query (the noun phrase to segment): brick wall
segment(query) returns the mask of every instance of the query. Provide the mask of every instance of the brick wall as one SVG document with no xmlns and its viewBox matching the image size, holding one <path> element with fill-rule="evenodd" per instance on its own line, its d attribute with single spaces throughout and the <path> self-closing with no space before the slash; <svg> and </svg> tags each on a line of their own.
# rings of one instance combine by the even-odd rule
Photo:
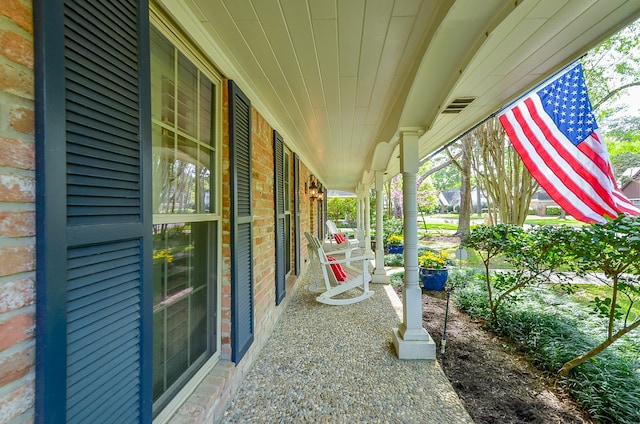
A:
<svg viewBox="0 0 640 424">
<path fill-rule="evenodd" d="M 33 420 L 34 391 L 35 299 L 35 196 L 34 113 L 33 31 L 31 2 L 27 0 L 1 0 L 0 5 L 0 268 L 0 423 L 12 421 L 28 422 Z"/>
<path fill-rule="evenodd" d="M 222 205 L 221 209 L 222 217 L 222 261 L 221 304 L 221 357 L 227 360 L 231 360 L 231 247 L 231 235 L 230 231 L 231 225 L 230 217 L 231 215 L 231 206 L 230 187 L 231 183 L 230 168 L 229 120 L 229 98 L 228 81 L 225 80 L 222 85 L 222 163 L 221 167 L 222 179 Z"/>
<path fill-rule="evenodd" d="M 253 209 L 253 248 L 254 278 L 255 282 L 254 291 L 256 335 L 260 335 L 263 329 L 268 323 L 264 322 L 271 309 L 275 308 L 275 246 L 274 165 L 273 130 L 262 116 L 252 109 L 252 169 Z"/>
</svg>

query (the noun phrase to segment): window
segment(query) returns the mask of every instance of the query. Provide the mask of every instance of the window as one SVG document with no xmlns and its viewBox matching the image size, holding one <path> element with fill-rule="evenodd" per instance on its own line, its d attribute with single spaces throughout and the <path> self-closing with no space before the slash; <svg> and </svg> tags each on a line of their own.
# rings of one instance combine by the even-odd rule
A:
<svg viewBox="0 0 640 424">
<path fill-rule="evenodd" d="M 218 320 L 219 313 L 217 277 L 219 220 L 216 197 L 216 138 L 215 112 L 218 101 L 218 78 L 197 68 L 190 59 L 157 29 L 151 28 L 151 81 L 153 168 L 153 210 L 154 214 L 153 237 L 153 390 L 154 414 L 164 407 L 186 383 L 219 349 Z"/>
</svg>

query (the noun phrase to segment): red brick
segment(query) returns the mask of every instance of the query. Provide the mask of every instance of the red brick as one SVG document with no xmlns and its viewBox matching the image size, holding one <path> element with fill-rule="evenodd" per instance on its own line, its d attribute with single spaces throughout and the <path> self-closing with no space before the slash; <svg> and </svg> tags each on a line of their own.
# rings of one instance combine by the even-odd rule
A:
<svg viewBox="0 0 640 424">
<path fill-rule="evenodd" d="M 0 175 L 0 202 L 18 202 L 31 203 L 35 201 L 35 178 L 28 176 L 12 175 L 8 175 Z"/>
<path fill-rule="evenodd" d="M 33 381 L 30 381 L 19 387 L 0 398 L 0 422 L 9 422 L 23 414 L 33 407 L 34 403 L 35 394 Z"/>
<path fill-rule="evenodd" d="M 20 245 L 18 246 L 12 246 L 0 247 L 0 258 L 3 258 L 0 262 L 0 276 L 11 275 L 23 272 L 33 271 L 35 268 L 35 246 L 31 245 Z"/>
<path fill-rule="evenodd" d="M 35 291 L 34 286 L 34 281 L 31 279 L 18 279 L 20 280 L 11 281 L 0 286 L 0 313 L 4 313 L 9 311 L 16 310 L 29 305 L 33 304 Z"/>
<path fill-rule="evenodd" d="M 26 31 L 32 34 L 33 32 L 33 26 L 32 9 L 18 0 L 2 0 L 2 7 L 0 7 L 0 15 L 4 15 L 14 22 Z"/>
<path fill-rule="evenodd" d="M 35 170 L 35 144 L 32 142 L 27 142 L 11 138 L 0 137 L 0 166 L 29 170 Z"/>
<path fill-rule="evenodd" d="M 2 338 L 0 340 L 0 351 L 4 350 L 10 347 L 34 336 L 34 317 L 32 313 L 23 313 L 0 322 L 0 334 L 2 334 Z"/>
<path fill-rule="evenodd" d="M 12 31 L 0 31 L 0 54 L 12 61 L 28 68 L 33 69 L 34 67 L 33 42 Z"/>
<path fill-rule="evenodd" d="M 8 383 L 19 379 L 34 369 L 35 360 L 34 357 L 34 349 L 30 347 L 20 351 L 18 351 L 10 355 L 0 359 L 0 387 Z"/>
<path fill-rule="evenodd" d="M 12 128 L 18 132 L 25 134 L 33 135 L 35 131 L 35 118 L 33 109 L 21 107 L 11 108 L 10 115 L 10 124 Z"/>
<path fill-rule="evenodd" d="M 31 211 L 0 211 L 0 236 L 11 237 L 31 237 L 35 235 L 35 212 Z"/>
<path fill-rule="evenodd" d="M 0 90 L 16 95 L 20 97 L 33 100 L 34 98 L 34 77 L 33 72 L 26 72 L 23 70 L 19 69 L 14 65 L 8 64 L 0 67 Z"/>
</svg>

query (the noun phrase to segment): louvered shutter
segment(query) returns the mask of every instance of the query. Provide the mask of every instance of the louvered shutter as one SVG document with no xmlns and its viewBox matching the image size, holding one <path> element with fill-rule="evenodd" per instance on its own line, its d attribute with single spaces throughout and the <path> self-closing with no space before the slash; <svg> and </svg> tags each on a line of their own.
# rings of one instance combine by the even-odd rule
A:
<svg viewBox="0 0 640 424">
<path fill-rule="evenodd" d="M 253 262 L 252 247 L 252 195 L 251 164 L 251 106 L 249 100 L 233 81 L 229 81 L 230 125 L 230 161 L 231 183 L 231 225 L 232 267 L 231 271 L 232 321 L 232 360 L 238 364 L 252 343 L 254 338 Z"/>
<path fill-rule="evenodd" d="M 276 305 L 279 305 L 286 295 L 286 265 L 285 238 L 286 234 L 285 227 L 285 210 L 284 175 L 284 143 L 282 137 L 275 131 L 273 132 L 274 144 L 274 188 L 275 210 L 275 241 L 276 263 L 275 275 L 276 281 Z"/>
<path fill-rule="evenodd" d="M 116 1 L 88 2 L 47 0 L 34 3 L 34 36 L 36 56 L 37 257 L 36 421 L 43 423 L 82 423 L 102 421 L 125 423 L 149 422 L 151 418 L 151 256 L 150 159 L 151 155 L 149 86 L 148 5 L 146 1 Z"/>
<path fill-rule="evenodd" d="M 300 163 L 298 155 L 294 153 L 294 200 L 295 222 L 295 274 L 300 276 L 301 266 L 300 248 L 301 238 L 300 203 L 300 195 L 299 191 L 300 183 Z"/>
</svg>

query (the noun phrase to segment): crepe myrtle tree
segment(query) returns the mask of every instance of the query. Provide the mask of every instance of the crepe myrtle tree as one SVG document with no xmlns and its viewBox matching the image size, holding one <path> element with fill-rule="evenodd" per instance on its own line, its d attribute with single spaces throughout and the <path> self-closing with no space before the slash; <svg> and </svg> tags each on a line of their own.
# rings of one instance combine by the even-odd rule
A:
<svg viewBox="0 0 640 424">
<path fill-rule="evenodd" d="M 603 223 L 596 223 L 583 228 L 576 243 L 568 247 L 582 273 L 589 273 L 611 289 L 607 298 L 593 297 L 593 312 L 606 319 L 606 338 L 590 350 L 564 364 L 559 371 L 559 376 L 566 376 L 573 368 L 597 355 L 626 334 L 640 327 L 640 318 L 631 315 L 632 306 L 640 300 L 640 217 L 621 215 L 617 218 Z M 626 297 L 627 302 L 620 302 L 621 297 Z"/>
<path fill-rule="evenodd" d="M 578 236 L 577 232 L 574 228 L 566 226 L 534 226 L 527 230 L 513 224 L 500 224 L 495 226 L 488 226 L 484 225 L 476 227 L 472 230 L 464 245 L 477 251 L 485 266 L 485 278 L 491 319 L 496 320 L 500 306 L 507 301 L 517 300 L 518 291 L 528 286 L 551 281 L 552 274 L 565 281 L 564 274 L 555 272 L 562 266 L 568 267 L 567 254 L 568 247 L 575 243 Z M 511 266 L 512 268 L 490 273 L 491 261 L 499 256 Z"/>
</svg>

